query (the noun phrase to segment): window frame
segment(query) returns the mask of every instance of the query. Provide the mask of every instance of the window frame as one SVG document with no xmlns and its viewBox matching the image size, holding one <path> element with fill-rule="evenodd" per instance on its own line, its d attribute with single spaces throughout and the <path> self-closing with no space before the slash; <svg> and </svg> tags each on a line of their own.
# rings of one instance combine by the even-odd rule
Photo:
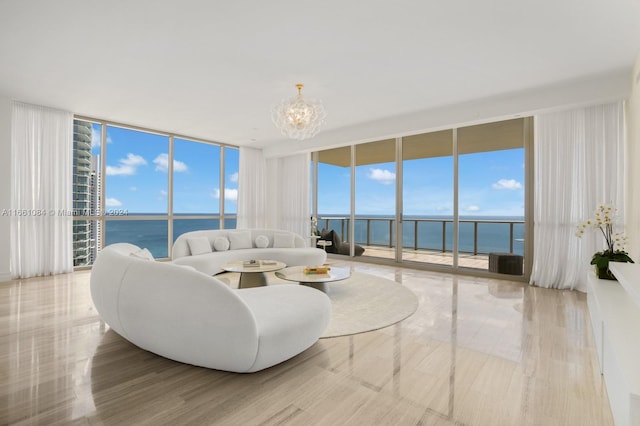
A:
<svg viewBox="0 0 640 426">
<path fill-rule="evenodd" d="M 93 125 L 99 125 L 101 130 L 100 159 L 99 169 L 103 182 L 99 187 L 99 203 L 97 207 L 98 211 L 87 214 L 83 211 L 73 217 L 74 221 L 97 221 L 97 226 L 102 230 L 96 243 L 96 253 L 104 248 L 105 238 L 106 222 L 122 220 L 161 220 L 167 222 L 167 257 L 162 259 L 170 259 L 172 255 L 173 237 L 174 229 L 173 224 L 174 220 L 206 219 L 218 220 L 220 229 L 224 229 L 225 222 L 237 219 L 237 212 L 227 214 L 224 209 L 225 167 L 225 150 L 229 148 L 239 150 L 238 146 L 175 133 L 151 129 L 97 118 L 78 115 L 74 115 L 73 120 L 89 122 Z M 168 154 L 169 158 L 167 176 L 167 213 L 148 215 L 143 214 L 127 215 L 111 215 L 105 209 L 106 166 L 107 148 L 107 130 L 109 126 L 135 131 L 149 133 L 169 138 Z M 173 171 L 174 149 L 174 139 L 178 139 L 193 142 L 214 145 L 220 148 L 219 164 L 220 178 L 220 206 L 218 214 L 174 214 L 173 207 L 174 175 Z M 92 264 L 74 266 L 75 270 L 87 269 L 91 268 Z"/>
</svg>

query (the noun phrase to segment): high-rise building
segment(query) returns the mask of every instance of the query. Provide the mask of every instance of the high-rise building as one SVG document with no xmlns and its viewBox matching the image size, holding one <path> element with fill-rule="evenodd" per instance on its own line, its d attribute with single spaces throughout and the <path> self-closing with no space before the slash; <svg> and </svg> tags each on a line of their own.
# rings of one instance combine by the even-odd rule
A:
<svg viewBox="0 0 640 426">
<path fill-rule="evenodd" d="M 95 259 L 100 236 L 100 230 L 99 221 L 93 219 L 89 220 L 84 218 L 75 220 L 79 217 L 94 217 L 99 213 L 101 180 L 99 170 L 99 156 L 93 156 L 91 152 L 92 148 L 92 123 L 74 119 L 73 154 L 73 214 L 74 218 L 73 225 L 73 252 L 74 266 L 91 265 Z"/>
<path fill-rule="evenodd" d="M 90 192 L 91 154 L 91 142 L 92 132 L 91 123 L 74 119 L 73 150 L 73 217 L 85 215 L 90 209 Z M 74 266 L 88 265 L 90 253 L 90 236 L 89 221 L 85 220 L 74 220 L 73 225 L 73 252 Z"/>
<path fill-rule="evenodd" d="M 91 216 L 96 216 L 104 213 L 100 211 L 101 201 L 101 188 L 102 182 L 100 170 L 100 155 L 92 155 L 91 161 L 90 186 L 90 202 Z M 90 249 L 89 258 L 90 264 L 93 264 L 100 246 L 101 236 L 101 220 L 91 220 L 89 225 L 90 233 Z"/>
</svg>

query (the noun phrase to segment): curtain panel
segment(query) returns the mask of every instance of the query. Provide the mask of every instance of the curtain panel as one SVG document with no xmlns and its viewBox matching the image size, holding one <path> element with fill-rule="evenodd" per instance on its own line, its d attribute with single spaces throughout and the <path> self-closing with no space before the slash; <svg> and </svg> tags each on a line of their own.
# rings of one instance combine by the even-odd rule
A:
<svg viewBox="0 0 640 426">
<path fill-rule="evenodd" d="M 622 101 L 615 103 L 535 116 L 534 166 L 534 242 L 533 265 L 530 284 L 550 288 L 586 290 L 587 273 L 594 273 L 589 263 L 593 254 L 604 249 L 605 245 L 602 235 L 594 230 L 580 238 L 576 237 L 576 226 L 592 216 L 599 204 L 612 203 L 617 209 L 617 222 L 621 230 L 624 223 L 624 156 L 625 138 L 624 105 Z"/>
<path fill-rule="evenodd" d="M 68 213 L 72 211 L 73 161 L 73 113 L 43 107 L 14 102 L 12 114 L 11 159 L 12 180 L 11 185 L 11 270 L 12 278 L 24 278 L 69 272 L 73 270 L 72 216 Z"/>
<path fill-rule="evenodd" d="M 305 238 L 310 235 L 310 200 L 309 196 L 310 178 L 310 153 L 305 153 L 281 158 L 272 158 L 267 160 L 267 185 L 266 214 L 268 227 L 295 232 Z"/>
<path fill-rule="evenodd" d="M 266 166 L 262 150 L 252 148 L 240 147 L 239 154 L 239 168 L 238 189 L 237 212 L 237 229 L 266 228 L 265 209 L 266 186 L 265 175 L 265 170 Z"/>
<path fill-rule="evenodd" d="M 306 153 L 280 158 L 265 159 L 261 150 L 241 147 L 239 163 L 238 198 L 237 229 L 262 228 L 280 229 L 294 232 L 304 237 L 308 236 L 310 231 L 309 187 L 310 183 L 310 154 Z"/>
</svg>

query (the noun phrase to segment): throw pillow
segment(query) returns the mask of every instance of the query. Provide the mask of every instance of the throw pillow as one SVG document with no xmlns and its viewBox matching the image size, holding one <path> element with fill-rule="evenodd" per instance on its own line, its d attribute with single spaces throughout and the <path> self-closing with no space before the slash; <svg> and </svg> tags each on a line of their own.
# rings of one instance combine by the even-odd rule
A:
<svg viewBox="0 0 640 426">
<path fill-rule="evenodd" d="M 269 244 L 269 240 L 267 236 L 263 235 L 260 235 L 256 237 L 255 242 L 257 248 L 267 248 Z"/>
<path fill-rule="evenodd" d="M 224 251 L 229 250 L 230 245 L 230 241 L 225 237 L 216 237 L 214 240 L 213 244 L 216 251 Z"/>
<path fill-rule="evenodd" d="M 187 241 L 191 254 L 192 255 L 196 255 L 208 253 L 212 252 L 212 248 L 209 241 L 207 237 L 203 236 L 199 237 L 188 238 Z"/>
<path fill-rule="evenodd" d="M 243 249 L 249 249 L 253 247 L 252 242 L 251 236 L 251 232 L 247 230 L 248 231 L 237 231 L 228 233 L 230 244 L 230 250 Z"/>
<path fill-rule="evenodd" d="M 276 248 L 294 248 L 294 235 L 290 234 L 275 234 L 274 237 L 274 243 L 273 247 Z"/>
<path fill-rule="evenodd" d="M 154 258 L 150 251 L 146 248 L 144 248 L 137 251 L 130 253 L 130 256 L 145 260 L 154 260 Z"/>
</svg>

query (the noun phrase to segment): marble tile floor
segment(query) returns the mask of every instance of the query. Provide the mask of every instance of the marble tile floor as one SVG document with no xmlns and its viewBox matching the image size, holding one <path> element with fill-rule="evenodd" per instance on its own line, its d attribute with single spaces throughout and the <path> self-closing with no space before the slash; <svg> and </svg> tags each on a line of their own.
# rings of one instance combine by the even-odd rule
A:
<svg viewBox="0 0 640 426">
<path fill-rule="evenodd" d="M 100 320 L 90 299 L 89 270 L 64 275 L 0 283 L 0 424 L 159 425 L 197 424 L 223 425 L 613 425 L 603 378 L 599 374 L 584 293 L 533 288 L 522 283 L 446 274 L 358 262 L 343 262 L 356 271 L 387 277 L 413 290 L 421 301 L 417 312 L 406 320 L 382 330 L 338 338 L 322 339 L 303 353 L 282 364 L 254 374 L 237 374 L 199 368 L 171 361 L 142 350 L 124 340 Z"/>
</svg>

